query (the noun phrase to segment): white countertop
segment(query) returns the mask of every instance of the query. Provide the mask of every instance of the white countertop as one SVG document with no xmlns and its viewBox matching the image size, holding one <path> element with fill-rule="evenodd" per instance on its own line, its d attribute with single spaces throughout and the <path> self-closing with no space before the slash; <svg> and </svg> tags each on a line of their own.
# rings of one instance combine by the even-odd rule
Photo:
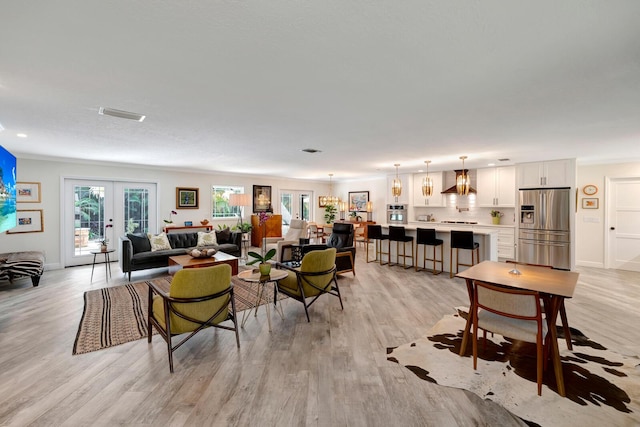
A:
<svg viewBox="0 0 640 427">
<path fill-rule="evenodd" d="M 456 224 L 432 222 L 410 222 L 410 223 L 403 225 L 407 231 L 414 231 L 418 228 L 434 228 L 438 232 L 448 233 L 452 230 L 470 230 L 474 232 L 474 234 L 480 234 L 487 235 L 499 232 L 499 226 L 478 224 Z M 397 226 L 398 224 L 381 224 L 382 228 L 387 228 L 391 225 Z"/>
</svg>

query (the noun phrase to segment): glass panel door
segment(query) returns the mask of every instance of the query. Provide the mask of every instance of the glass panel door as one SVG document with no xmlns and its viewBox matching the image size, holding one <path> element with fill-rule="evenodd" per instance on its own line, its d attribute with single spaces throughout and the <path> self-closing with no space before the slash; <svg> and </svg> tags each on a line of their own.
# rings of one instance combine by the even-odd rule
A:
<svg viewBox="0 0 640 427">
<path fill-rule="evenodd" d="M 311 201 L 311 191 L 282 190 L 280 194 L 280 213 L 282 214 L 283 228 L 283 233 L 285 233 L 290 223 L 291 219 L 301 219 L 309 221 L 311 217 L 311 210 L 312 206 Z"/>
</svg>

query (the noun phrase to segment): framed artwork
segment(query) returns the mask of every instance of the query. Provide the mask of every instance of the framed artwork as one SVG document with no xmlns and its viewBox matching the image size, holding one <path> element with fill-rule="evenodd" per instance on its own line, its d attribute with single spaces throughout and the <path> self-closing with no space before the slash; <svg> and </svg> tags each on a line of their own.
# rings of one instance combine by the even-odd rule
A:
<svg viewBox="0 0 640 427">
<path fill-rule="evenodd" d="M 323 196 L 319 196 L 318 199 L 318 207 L 322 208 L 326 207 L 326 200 Z"/>
<path fill-rule="evenodd" d="M 348 209 L 351 212 L 366 212 L 366 207 L 369 200 L 369 191 L 360 191 L 356 192 L 349 192 L 348 195 L 349 206 Z"/>
<path fill-rule="evenodd" d="M 198 198 L 199 188 L 184 188 L 176 187 L 176 209 L 198 209 L 198 204 L 199 196 Z"/>
<path fill-rule="evenodd" d="M 41 203 L 41 186 L 40 182 L 16 182 L 16 194 L 18 203 Z"/>
<path fill-rule="evenodd" d="M 272 201 L 271 186 L 253 185 L 253 213 L 264 212 L 273 212 Z"/>
<path fill-rule="evenodd" d="M 37 209 L 35 210 L 17 210 L 17 226 L 7 231 L 8 234 L 21 233 L 42 232 L 44 231 L 43 224 L 43 209 Z"/>
<path fill-rule="evenodd" d="M 582 201 L 582 208 L 585 209 L 598 209 L 599 207 L 599 199 L 597 198 L 583 198 Z"/>
</svg>

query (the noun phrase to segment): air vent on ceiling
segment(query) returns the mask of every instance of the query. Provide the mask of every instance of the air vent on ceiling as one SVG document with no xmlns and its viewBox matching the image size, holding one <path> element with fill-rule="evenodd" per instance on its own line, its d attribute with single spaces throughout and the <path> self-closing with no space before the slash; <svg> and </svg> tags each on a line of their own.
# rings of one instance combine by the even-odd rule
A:
<svg viewBox="0 0 640 427">
<path fill-rule="evenodd" d="M 136 113 L 104 107 L 99 107 L 99 115 L 107 115 L 119 118 L 134 120 L 142 122 L 145 118 L 147 116 Z"/>
<path fill-rule="evenodd" d="M 322 151 L 320 150 L 319 150 L 311 148 L 304 148 L 306 149 L 302 149 L 301 151 L 309 153 L 317 153 Z"/>
<path fill-rule="evenodd" d="M 500 162 L 510 161 L 510 159 L 508 158 L 502 158 L 497 160 L 501 161 Z"/>
</svg>

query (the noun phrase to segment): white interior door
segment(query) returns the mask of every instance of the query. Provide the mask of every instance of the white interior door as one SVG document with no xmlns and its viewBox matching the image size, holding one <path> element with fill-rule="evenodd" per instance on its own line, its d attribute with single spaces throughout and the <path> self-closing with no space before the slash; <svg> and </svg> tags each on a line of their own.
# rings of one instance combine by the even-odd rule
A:
<svg viewBox="0 0 640 427">
<path fill-rule="evenodd" d="M 607 238 L 608 258 L 607 267 L 612 268 L 640 272 L 640 178 L 622 178 L 609 180 L 607 195 Z"/>
<path fill-rule="evenodd" d="M 106 240 L 108 248 L 116 251 L 109 257 L 113 261 L 117 260 L 119 255 L 119 237 L 127 233 L 145 233 L 156 229 L 157 214 L 156 183 L 121 182 L 102 180 L 64 179 L 64 193 L 62 253 L 64 253 L 65 267 L 93 263 L 93 252 L 100 249 L 101 241 Z"/>
</svg>

